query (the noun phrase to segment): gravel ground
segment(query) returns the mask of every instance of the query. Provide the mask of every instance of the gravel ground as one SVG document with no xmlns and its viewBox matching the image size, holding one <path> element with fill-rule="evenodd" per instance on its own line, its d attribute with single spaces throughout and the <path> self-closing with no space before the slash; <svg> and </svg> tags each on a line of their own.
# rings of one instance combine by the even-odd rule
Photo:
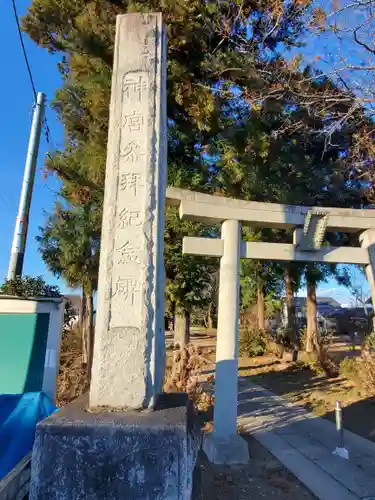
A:
<svg viewBox="0 0 375 500">
<path fill-rule="evenodd" d="M 199 465 L 201 473 L 201 483 L 202 495 L 198 496 L 200 500 L 244 500 L 266 498 L 274 500 L 316 500 L 315 496 L 300 483 L 280 462 L 252 437 L 244 435 L 243 437 L 248 441 L 250 453 L 250 463 L 245 466 L 219 466 L 210 464 L 202 451 L 199 458 Z"/>
</svg>

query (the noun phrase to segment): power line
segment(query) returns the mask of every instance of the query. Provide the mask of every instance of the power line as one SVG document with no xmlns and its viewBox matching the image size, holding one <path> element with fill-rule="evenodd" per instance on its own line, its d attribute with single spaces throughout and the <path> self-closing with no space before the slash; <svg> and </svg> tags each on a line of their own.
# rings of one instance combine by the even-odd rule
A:
<svg viewBox="0 0 375 500">
<path fill-rule="evenodd" d="M 19 18 L 16 5 L 15 0 L 12 0 L 13 9 L 19 37 L 23 54 L 30 81 L 35 101 L 35 103 L 37 99 L 37 95 L 36 88 L 29 61 L 24 42 L 20 25 Z M 43 125 L 44 129 L 46 142 L 54 148 L 51 133 L 48 124 L 46 116 L 43 121 Z"/>
<path fill-rule="evenodd" d="M 3 202 L 6 207 L 11 211 L 9 212 L 13 212 L 13 208 L 14 207 L 10 206 L 14 204 L 10 202 L 8 197 L 6 196 L 4 191 L 3 191 L 1 187 L 0 188 L 0 198 Z"/>
<path fill-rule="evenodd" d="M 32 88 L 34 96 L 35 101 L 36 103 L 37 98 L 37 94 L 32 73 L 27 54 L 22 35 L 19 19 L 15 2 L 15 0 L 12 0 L 13 9 L 16 23 L 19 37 L 24 57 Z"/>
<path fill-rule="evenodd" d="M 3 203 L 7 210 L 9 210 L 9 213 L 12 213 L 13 211 L 9 204 L 7 200 L 4 196 L 2 192 L 0 190 L 0 199 Z"/>
<path fill-rule="evenodd" d="M 52 148 L 55 149 L 54 143 L 53 142 L 51 133 L 47 120 L 47 118 L 45 117 L 43 122 L 45 137 L 47 143 L 50 144 L 51 144 Z"/>
</svg>

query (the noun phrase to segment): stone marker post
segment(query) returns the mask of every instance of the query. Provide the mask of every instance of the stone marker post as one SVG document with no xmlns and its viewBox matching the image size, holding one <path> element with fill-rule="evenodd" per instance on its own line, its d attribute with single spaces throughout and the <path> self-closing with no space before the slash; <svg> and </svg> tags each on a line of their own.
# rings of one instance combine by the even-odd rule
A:
<svg viewBox="0 0 375 500">
<path fill-rule="evenodd" d="M 114 59 L 102 233 L 97 315 L 90 401 L 90 407 L 143 408 L 154 405 L 157 395 L 161 392 L 164 373 L 164 265 L 163 254 L 165 194 L 167 177 L 166 116 L 166 41 L 161 15 L 134 15 L 118 16 Z"/>
<path fill-rule="evenodd" d="M 220 271 L 216 360 L 214 424 L 213 435 L 205 435 L 204 450 L 212 462 L 225 464 L 246 463 L 249 458 L 247 443 L 237 434 L 238 355 L 239 301 L 240 256 L 241 252 L 241 222 L 234 220 L 223 221 L 221 237 L 223 241 L 223 255 L 220 262 Z"/>
<path fill-rule="evenodd" d="M 164 264 L 163 260 L 164 204 L 166 184 L 166 60 L 164 28 L 160 14 L 132 14 L 118 17 L 115 49 L 109 131 L 97 316 L 92 381 L 89 404 L 86 398 L 78 399 L 38 425 L 33 453 L 30 492 L 30 500 L 191 500 L 192 479 L 200 438 L 200 430 L 194 424 L 194 413 L 186 395 L 161 395 L 164 372 Z"/>
</svg>

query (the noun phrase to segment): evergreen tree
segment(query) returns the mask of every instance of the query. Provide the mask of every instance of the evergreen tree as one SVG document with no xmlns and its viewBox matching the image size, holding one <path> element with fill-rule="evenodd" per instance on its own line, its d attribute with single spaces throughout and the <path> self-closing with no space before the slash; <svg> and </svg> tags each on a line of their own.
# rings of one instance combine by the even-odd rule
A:
<svg viewBox="0 0 375 500">
<path fill-rule="evenodd" d="M 131 12 L 161 11 L 167 26 L 168 54 L 167 106 L 168 112 L 168 165 L 169 184 L 243 199 L 309 205 L 333 204 L 351 206 L 359 203 L 357 186 L 353 180 L 353 170 L 347 167 L 344 157 L 352 145 L 351 139 L 356 130 L 356 120 L 361 110 L 354 111 L 343 127 L 332 130 L 330 114 L 311 113 L 302 91 L 312 74 L 310 68 L 300 71 L 296 61 L 288 62 L 284 52 L 296 44 L 305 28 L 303 15 L 308 7 L 307 3 L 243 0 L 224 1 L 180 0 L 119 1 L 101 0 L 34 0 L 23 22 L 23 27 L 32 39 L 41 46 L 64 55 L 60 68 L 63 78 L 63 87 L 57 92 L 54 105 L 65 128 L 66 140 L 65 148 L 52 154 L 46 165 L 64 181 L 63 194 L 72 205 L 73 212 L 88 206 L 101 207 L 103 197 L 109 103 L 116 15 Z M 203 299 L 196 293 L 195 278 L 200 277 L 205 281 L 204 260 L 181 255 L 181 239 L 184 234 L 201 234 L 202 228 L 198 225 L 186 226 L 176 218 L 172 210 L 167 212 L 166 261 L 169 297 L 178 297 L 178 303 L 187 312 L 193 300 Z M 316 100 L 336 87 L 328 78 L 312 79 Z M 289 310 L 293 310 L 291 299 L 292 268 L 287 264 L 285 273 Z M 269 241 L 290 241 L 291 235 L 270 231 L 261 236 Z M 351 107 L 349 94 L 347 100 L 335 103 L 331 116 L 339 109 Z M 265 263 L 269 270 L 274 263 Z M 326 141 L 328 129 L 330 142 Z"/>
<path fill-rule="evenodd" d="M 23 22 L 23 28 L 35 42 L 51 51 L 64 54 L 59 67 L 63 78 L 63 87 L 57 92 L 54 106 L 64 126 L 66 140 L 64 149 L 49 156 L 46 167 L 64 181 L 63 195 L 72 205 L 73 212 L 87 206 L 101 206 L 103 198 L 109 103 L 116 15 L 131 12 L 144 12 L 161 11 L 167 26 L 168 50 L 168 153 L 169 183 L 203 191 L 212 191 L 216 189 L 213 182 L 214 173 L 208 160 L 210 148 L 222 137 L 236 97 L 237 87 L 241 85 L 255 85 L 257 68 L 273 58 L 279 45 L 292 46 L 304 28 L 302 22 L 303 4 L 292 1 L 283 3 L 246 1 L 223 2 L 194 0 L 170 0 L 138 1 L 34 0 Z M 181 246 L 180 241 L 186 226 L 168 213 L 175 230 L 166 232 L 166 268 L 179 269 L 179 273 L 169 273 L 169 296 L 179 297 L 178 304 L 190 304 L 195 277 L 202 275 L 203 260 L 169 252 Z M 200 227 L 196 226 L 193 234 L 200 234 Z"/>
<path fill-rule="evenodd" d="M 47 217 L 45 224 L 41 231 L 41 236 L 37 238 L 39 242 L 39 249 L 46 264 L 50 271 L 56 275 L 65 279 L 69 286 L 82 289 L 82 307 L 80 325 L 82 334 L 83 362 L 87 367 L 88 375 L 90 379 L 92 362 L 94 332 L 93 317 L 93 297 L 97 287 L 97 277 L 99 262 L 101 223 L 101 212 L 89 204 L 76 206 L 66 209 L 61 204 L 57 204 L 54 213 Z"/>
</svg>

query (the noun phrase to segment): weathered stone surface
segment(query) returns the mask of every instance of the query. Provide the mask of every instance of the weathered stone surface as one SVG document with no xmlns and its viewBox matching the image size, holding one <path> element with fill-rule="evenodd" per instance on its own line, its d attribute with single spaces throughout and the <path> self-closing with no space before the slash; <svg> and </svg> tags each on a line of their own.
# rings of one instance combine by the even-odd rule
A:
<svg viewBox="0 0 375 500">
<path fill-rule="evenodd" d="M 242 221 L 243 225 L 263 228 L 267 227 L 274 228 L 294 229 L 296 227 L 303 227 L 307 213 L 312 209 L 322 209 L 322 207 L 313 207 L 286 205 L 272 203 L 248 201 L 200 193 L 173 187 L 167 188 L 166 200 L 167 204 L 180 207 L 180 214 L 184 220 L 190 220 L 206 222 L 210 224 L 217 224 L 227 220 L 237 220 Z M 323 207 L 328 216 L 327 231 L 335 232 L 339 230 L 356 233 L 360 230 L 375 229 L 375 210 L 328 207 Z"/>
<path fill-rule="evenodd" d="M 230 220 L 223 222 L 221 236 L 224 246 L 223 256 L 220 261 L 220 277 L 218 307 L 218 318 L 216 360 L 215 393 L 214 426 L 214 432 L 217 437 L 225 440 L 237 434 L 237 401 L 238 355 L 239 294 L 240 256 L 241 230 L 241 224 L 237 221 Z"/>
<path fill-rule="evenodd" d="M 91 413 L 84 410 L 87 399 L 83 398 L 71 404 L 38 425 L 33 453 L 30 500 L 113 500 L 117 499 L 148 500 L 190 500 L 192 492 L 192 477 L 200 441 L 200 429 L 196 425 L 191 404 L 185 394 L 169 394 L 162 397 L 155 411 Z"/>
<path fill-rule="evenodd" d="M 243 438 L 238 435 L 234 435 L 227 439 L 220 438 L 214 434 L 205 434 L 203 442 L 203 449 L 211 463 L 217 464 L 234 465 L 245 464 L 249 462 L 249 451 L 247 442 Z"/>
<path fill-rule="evenodd" d="M 365 248 L 368 253 L 370 262 L 365 268 L 367 278 L 371 294 L 372 302 L 373 307 L 375 308 L 375 230 L 368 230 L 361 234 L 359 239 L 362 247 Z M 375 327 L 375 317 L 373 321 Z"/>
<path fill-rule="evenodd" d="M 167 131 L 166 124 L 166 50 L 165 35 L 161 14 L 128 14 L 118 17 L 115 47 L 105 189 L 97 315 L 90 401 L 90 408 L 105 406 L 113 408 L 144 408 L 152 406 L 162 389 L 165 362 L 164 329 L 164 272 L 163 251 L 165 194 L 167 173 L 166 148 Z"/>
<path fill-rule="evenodd" d="M 369 264 L 369 254 L 367 250 L 363 248 L 351 247 L 335 247 L 325 246 L 318 250 L 311 252 L 299 251 L 295 244 L 291 244 L 260 242 L 250 242 L 242 241 L 241 248 L 241 258 L 246 259 L 273 260 L 290 261 L 313 262 L 360 264 Z M 217 257 L 222 257 L 224 248 L 222 240 L 212 238 L 192 237 L 184 237 L 183 242 L 183 253 L 194 255 L 201 255 Z"/>
</svg>

